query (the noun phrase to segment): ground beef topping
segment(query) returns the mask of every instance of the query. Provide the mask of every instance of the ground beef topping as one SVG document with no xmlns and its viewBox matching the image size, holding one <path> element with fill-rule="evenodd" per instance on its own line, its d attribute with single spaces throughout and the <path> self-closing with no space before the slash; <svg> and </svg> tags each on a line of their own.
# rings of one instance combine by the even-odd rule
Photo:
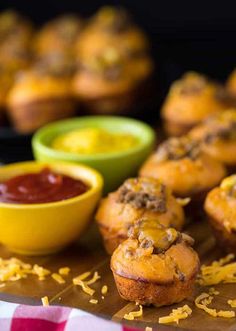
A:
<svg viewBox="0 0 236 331">
<path fill-rule="evenodd" d="M 156 152 L 156 156 L 158 160 L 158 161 L 175 160 L 179 160 L 185 158 L 189 158 L 193 160 L 197 159 L 200 153 L 200 144 L 196 141 L 186 136 L 182 136 L 184 137 L 176 138 L 170 138 L 161 144 L 158 148 Z"/>
<path fill-rule="evenodd" d="M 160 224 L 157 220 L 147 219 L 141 219 L 137 222 L 132 226 L 131 226 L 128 232 L 128 236 L 133 239 L 137 239 L 139 244 L 139 248 L 141 249 L 150 251 L 151 253 L 158 254 L 164 253 L 169 247 L 177 241 L 179 234 L 175 229 L 171 228 L 166 228 Z"/>
<path fill-rule="evenodd" d="M 231 111 L 231 110 L 222 113 L 210 118 L 205 121 L 206 133 L 204 136 L 204 142 L 208 144 L 209 144 L 216 141 L 217 140 L 236 140 L 236 112 L 235 110 Z"/>
<path fill-rule="evenodd" d="M 135 208 L 143 208 L 154 211 L 162 213 L 166 213 L 166 189 L 164 185 L 158 181 L 154 179 L 148 178 L 135 178 L 126 180 L 124 184 L 119 188 L 118 193 L 118 197 L 117 201 L 120 203 L 127 203 L 131 204 Z"/>
</svg>

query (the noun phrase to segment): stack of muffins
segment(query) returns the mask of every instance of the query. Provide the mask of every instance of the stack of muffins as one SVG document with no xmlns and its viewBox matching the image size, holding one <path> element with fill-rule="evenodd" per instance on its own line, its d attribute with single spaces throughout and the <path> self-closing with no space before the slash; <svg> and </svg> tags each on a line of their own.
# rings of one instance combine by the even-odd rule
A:
<svg viewBox="0 0 236 331">
<path fill-rule="evenodd" d="M 0 78 L 2 82 L 0 94 L 0 116 L 2 125 L 4 116 L 8 118 L 15 129 L 21 133 L 30 133 L 48 122 L 75 115 L 77 110 L 81 113 L 95 113 L 118 114 L 130 112 L 144 95 L 144 87 L 151 77 L 153 70 L 153 63 L 149 53 L 149 44 L 145 35 L 132 21 L 127 12 L 122 8 L 103 7 L 95 15 L 86 21 L 75 15 L 65 15 L 48 22 L 38 30 L 34 30 L 28 21 L 16 13 L 11 11 L 2 13 L 0 17 Z"/>
<path fill-rule="evenodd" d="M 162 109 L 162 115 L 167 133 L 171 136 L 158 145 L 155 152 L 145 161 L 139 172 L 139 177 L 128 179 L 116 191 L 111 193 L 101 201 L 96 215 L 96 219 L 106 250 L 111 255 L 111 268 L 119 293 L 124 299 L 145 305 L 152 304 L 156 306 L 168 305 L 179 302 L 188 297 L 192 294 L 196 277 L 199 270 L 199 257 L 192 247 L 194 242 L 192 238 L 181 232 L 188 221 L 200 221 L 207 217 L 215 235 L 216 241 L 226 251 L 236 253 L 236 175 L 226 176 L 236 171 L 236 108 L 227 108 L 234 103 L 234 87 L 235 72 L 231 77 L 225 88 L 201 75 L 192 72 L 186 74 L 183 79 L 173 84 Z"/>
</svg>

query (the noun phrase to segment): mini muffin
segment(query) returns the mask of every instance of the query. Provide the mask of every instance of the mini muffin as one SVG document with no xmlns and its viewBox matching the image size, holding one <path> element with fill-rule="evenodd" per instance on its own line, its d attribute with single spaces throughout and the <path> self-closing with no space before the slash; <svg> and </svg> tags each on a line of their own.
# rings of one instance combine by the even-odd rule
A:
<svg viewBox="0 0 236 331">
<path fill-rule="evenodd" d="M 174 82 L 163 105 L 161 112 L 167 134 L 178 136 L 186 133 L 193 127 L 212 114 L 226 109 L 230 103 L 230 99 L 228 98 L 226 93 L 221 86 L 214 82 L 210 81 L 205 77 L 199 74 L 192 72 L 188 72 L 179 81 Z"/>
<path fill-rule="evenodd" d="M 71 52 L 71 48 L 74 47 L 74 44 L 80 33 L 83 26 L 83 23 L 81 19 L 75 15 L 69 14 L 57 18 L 47 23 L 40 29 L 38 33 L 35 37 L 34 48 L 37 57 L 42 57 L 52 52 L 59 52 L 64 51 Z"/>
<path fill-rule="evenodd" d="M 154 305 L 158 307 L 165 305 L 169 305 L 180 302 L 188 297 L 192 294 L 197 274 L 199 270 L 199 259 L 197 253 L 190 247 L 193 243 L 193 239 L 187 235 L 178 232 L 173 228 L 166 228 L 162 226 L 157 222 L 146 219 L 137 222 L 130 230 L 129 234 L 130 238 L 123 242 L 114 252 L 111 259 L 111 267 L 118 291 L 122 298 L 129 301 L 133 301 L 139 304 L 146 305 Z"/>
<path fill-rule="evenodd" d="M 201 210 L 201 205 L 208 191 L 217 186 L 226 174 L 226 169 L 221 163 L 202 151 L 199 143 L 188 136 L 179 137 L 179 138 L 173 137 L 168 139 L 160 145 L 155 153 L 149 157 L 140 170 L 140 176 L 149 177 L 160 179 L 165 185 L 171 189 L 174 195 L 183 198 L 190 198 L 191 200 L 190 204 L 186 207 L 190 209 L 190 213 L 192 216 L 194 209 L 196 212 L 195 216 L 198 217 Z"/>
<path fill-rule="evenodd" d="M 13 11 L 6 11 L 0 14 L 0 63 L 12 71 L 16 71 L 24 68 L 28 66 L 30 62 L 30 44 L 32 36 L 33 31 L 31 23 L 23 17 Z"/>
<path fill-rule="evenodd" d="M 135 178 L 126 180 L 122 186 L 116 191 L 110 194 L 102 200 L 99 207 L 95 218 L 98 224 L 100 232 L 103 238 L 105 248 L 110 255 L 118 245 L 127 238 L 127 233 L 129 228 L 135 221 L 141 217 L 147 217 L 167 227 L 171 226 L 179 230 L 184 226 L 184 214 L 181 206 L 174 197 L 169 189 L 156 179 L 146 178 Z"/>
<path fill-rule="evenodd" d="M 73 90 L 76 97 L 87 111 L 92 113 L 115 114 L 127 113 L 132 109 L 135 104 L 139 105 L 144 103 L 146 99 L 145 93 L 147 84 L 153 71 L 153 63 L 150 57 L 147 56 L 129 60 L 122 55 L 117 48 L 110 48 L 108 47 L 103 49 L 99 55 L 92 56 L 82 63 L 80 64 L 80 68 L 75 75 L 73 82 Z"/>
<path fill-rule="evenodd" d="M 135 57 L 139 57 L 148 52 L 149 48 L 149 43 L 147 38 L 143 31 L 134 24 L 126 11 L 122 8 L 106 6 L 101 8 L 88 23 L 83 32 L 79 35 L 76 47 L 77 57 L 83 61 L 92 56 L 93 57 L 100 54 L 103 49 L 108 47 L 111 48 L 117 48 L 120 53 L 126 57 L 134 58 Z"/>
<path fill-rule="evenodd" d="M 202 147 L 205 152 L 221 162 L 227 166 L 231 171 L 236 169 L 236 109 L 230 109 L 223 112 L 218 113 L 213 115 L 207 119 L 201 124 L 192 129 L 189 134 L 194 138 L 202 142 Z"/>
<path fill-rule="evenodd" d="M 205 210 L 207 214 L 218 244 L 225 250 L 236 254 L 236 175 L 232 175 L 232 176 L 225 178 L 222 182 L 220 186 L 215 188 L 208 193 L 205 203 Z"/>
<path fill-rule="evenodd" d="M 30 133 L 49 122 L 74 115 L 76 109 L 74 100 L 73 99 L 70 86 L 70 82 L 66 77 L 54 75 L 53 74 L 38 70 L 37 68 L 33 68 L 33 69 L 23 72 L 18 78 L 13 86 L 10 90 L 7 99 L 8 114 L 16 130 L 22 133 Z"/>
</svg>

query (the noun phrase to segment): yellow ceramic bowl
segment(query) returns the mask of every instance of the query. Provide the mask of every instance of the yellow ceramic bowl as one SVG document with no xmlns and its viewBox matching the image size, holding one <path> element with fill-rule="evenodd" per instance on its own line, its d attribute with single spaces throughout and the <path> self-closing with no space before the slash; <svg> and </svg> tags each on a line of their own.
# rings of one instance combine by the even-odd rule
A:
<svg viewBox="0 0 236 331">
<path fill-rule="evenodd" d="M 50 163 L 30 161 L 30 162 L 17 163 L 0 167 L 0 182 L 21 174 L 28 173 L 38 172 L 46 166 L 56 172 L 67 175 L 77 179 L 80 179 L 89 185 L 90 189 L 82 195 L 66 200 L 57 202 L 38 204 L 20 204 L 0 203 L 0 242 L 8 247 L 11 251 L 26 255 L 43 255 L 57 252 L 78 238 L 91 220 L 94 210 L 101 195 L 103 180 L 100 174 L 96 171 L 86 166 L 77 164 L 60 162 Z"/>
</svg>

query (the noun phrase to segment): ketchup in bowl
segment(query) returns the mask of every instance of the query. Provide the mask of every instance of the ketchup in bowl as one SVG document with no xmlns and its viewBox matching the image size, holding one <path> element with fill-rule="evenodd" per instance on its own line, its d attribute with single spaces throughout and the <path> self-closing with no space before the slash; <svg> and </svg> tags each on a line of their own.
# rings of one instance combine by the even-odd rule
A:
<svg viewBox="0 0 236 331">
<path fill-rule="evenodd" d="M 33 204 L 55 202 L 64 200 L 72 198 L 80 195 L 86 192 L 89 188 L 85 183 L 80 180 L 64 175 L 56 173 L 52 171 L 48 168 L 44 168 L 41 172 L 37 173 L 28 173 L 10 178 L 10 179 L 0 184 L 0 202 L 8 203 L 23 204 Z"/>
</svg>

